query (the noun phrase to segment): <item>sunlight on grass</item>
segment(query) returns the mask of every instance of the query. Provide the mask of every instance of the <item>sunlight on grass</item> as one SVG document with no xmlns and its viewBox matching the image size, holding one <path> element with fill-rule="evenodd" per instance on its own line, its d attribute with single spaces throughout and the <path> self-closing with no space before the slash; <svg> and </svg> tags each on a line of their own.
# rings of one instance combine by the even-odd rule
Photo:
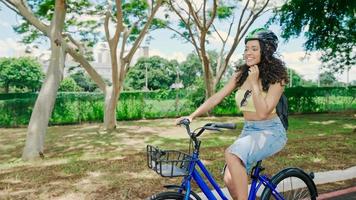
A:
<svg viewBox="0 0 356 200">
<path fill-rule="evenodd" d="M 163 185 L 170 184 L 179 184 L 179 179 L 163 179 L 153 171 L 147 168 L 146 151 L 146 145 L 150 144 L 166 150 L 173 149 L 188 152 L 189 144 L 188 137 L 183 127 L 176 127 L 172 123 L 175 119 L 161 119 L 157 120 L 144 120 L 119 122 L 119 128 L 115 131 L 108 133 L 99 130 L 100 124 L 87 124 L 49 127 L 45 144 L 45 159 L 34 162 L 23 162 L 20 158 L 26 135 L 26 129 L 0 129 L 0 142 L 13 147 L 0 148 L 0 199 L 6 190 L 10 199 L 15 198 L 13 194 L 21 193 L 18 197 L 29 197 L 30 193 L 50 198 L 55 196 L 59 198 L 79 197 L 97 199 L 105 198 L 109 194 L 116 194 L 121 199 L 145 199 L 147 195 L 163 190 Z M 272 175 L 282 168 L 292 166 L 302 168 L 308 171 L 324 171 L 336 169 L 343 169 L 355 165 L 356 157 L 349 155 L 356 155 L 356 135 L 354 131 L 356 127 L 355 114 L 336 114 L 303 115 L 292 115 L 289 119 L 288 142 L 286 147 L 276 155 L 267 159 L 263 163 L 267 173 Z M 221 170 L 224 164 L 224 151 L 240 134 L 243 124 L 243 117 L 203 117 L 194 121 L 193 126 L 198 127 L 210 122 L 232 122 L 237 123 L 237 129 L 220 132 L 208 132 L 198 139 L 202 140 L 201 148 L 201 158 L 213 175 L 218 179 L 217 181 L 222 184 Z"/>
<path fill-rule="evenodd" d="M 311 157 L 310 160 L 315 163 L 324 163 L 325 162 L 325 158 L 321 157 Z"/>
<path fill-rule="evenodd" d="M 329 125 L 337 122 L 334 120 L 329 120 L 327 121 L 313 121 L 308 123 L 312 124 L 316 124 Z"/>
<path fill-rule="evenodd" d="M 356 127 L 356 124 L 350 124 L 346 123 L 348 124 L 343 124 L 343 128 L 346 129 L 354 129 L 355 131 Z"/>
</svg>

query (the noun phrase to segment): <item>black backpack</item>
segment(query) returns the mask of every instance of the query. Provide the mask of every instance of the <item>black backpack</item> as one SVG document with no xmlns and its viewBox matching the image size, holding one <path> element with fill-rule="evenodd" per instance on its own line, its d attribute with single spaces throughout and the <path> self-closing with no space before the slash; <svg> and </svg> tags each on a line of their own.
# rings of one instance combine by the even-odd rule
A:
<svg viewBox="0 0 356 200">
<path fill-rule="evenodd" d="M 288 131 L 288 102 L 287 98 L 283 93 L 276 107 L 276 111 L 286 131 L 287 129 Z"/>
</svg>

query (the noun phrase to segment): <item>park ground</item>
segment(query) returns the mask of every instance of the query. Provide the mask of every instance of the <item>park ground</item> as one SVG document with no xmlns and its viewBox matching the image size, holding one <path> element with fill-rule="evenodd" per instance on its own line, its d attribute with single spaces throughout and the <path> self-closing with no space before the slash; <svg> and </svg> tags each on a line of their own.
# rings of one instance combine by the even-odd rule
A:
<svg viewBox="0 0 356 200">
<path fill-rule="evenodd" d="M 174 126 L 174 119 L 157 119 L 155 120 L 123 121 L 118 122 L 118 129 L 110 133 L 103 132 L 100 124 L 86 124 L 49 127 L 46 137 L 44 159 L 36 162 L 24 162 L 20 159 L 26 136 L 26 128 L 0 128 L 0 199 L 144 199 L 152 194 L 163 190 L 163 184 L 179 184 L 179 179 L 162 178 L 147 167 L 146 152 L 146 145 L 150 144 L 165 149 L 187 150 L 189 141 L 183 128 Z M 290 116 L 290 126 L 287 146 L 279 153 L 263 162 L 267 174 L 272 175 L 284 167 L 293 166 L 302 168 L 308 172 L 312 171 L 316 172 L 348 168 L 356 165 L 356 115 L 353 111 L 346 113 L 339 113 L 296 115 Z M 234 141 L 242 127 L 244 120 L 240 117 L 206 117 L 197 119 L 192 126 L 196 128 L 208 122 L 232 122 L 237 124 L 237 130 L 232 130 L 216 133 L 210 132 L 201 137 L 202 142 L 201 157 L 220 184 L 222 184 L 222 177 L 220 172 L 224 164 L 223 152 Z M 317 186 L 320 193 L 356 185 L 356 179 Z"/>
</svg>

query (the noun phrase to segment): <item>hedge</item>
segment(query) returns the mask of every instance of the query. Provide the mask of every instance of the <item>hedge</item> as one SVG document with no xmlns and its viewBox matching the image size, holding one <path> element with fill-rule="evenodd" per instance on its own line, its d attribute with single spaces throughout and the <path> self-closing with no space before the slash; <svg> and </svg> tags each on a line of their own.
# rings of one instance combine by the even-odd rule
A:
<svg viewBox="0 0 356 200">
<path fill-rule="evenodd" d="M 144 92 L 140 91 L 130 92 L 124 92 L 120 95 L 120 99 L 117 108 L 117 120 L 125 120 L 172 117 L 186 115 L 192 112 L 198 104 L 193 102 L 202 100 L 198 98 L 201 91 L 193 95 L 193 93 L 198 91 L 182 90 L 179 91 L 171 90 L 169 91 L 153 91 Z M 288 98 L 289 108 L 290 113 L 308 113 L 351 110 L 355 112 L 356 108 L 355 95 L 356 97 L 356 86 L 346 88 L 344 87 L 320 87 L 316 88 L 310 87 L 304 87 L 286 88 L 285 93 Z M 74 93 L 63 92 L 58 94 L 55 105 L 50 121 L 50 125 L 59 124 L 73 124 L 85 122 L 102 122 L 103 118 L 103 103 L 104 95 L 101 93 L 84 93 L 86 92 Z M 14 127 L 28 124 L 37 95 L 36 93 L 23 93 L 21 94 L 0 94 L 0 127 Z M 234 94 L 231 94 L 211 112 L 215 115 L 241 115 L 240 111 L 236 108 Z"/>
</svg>

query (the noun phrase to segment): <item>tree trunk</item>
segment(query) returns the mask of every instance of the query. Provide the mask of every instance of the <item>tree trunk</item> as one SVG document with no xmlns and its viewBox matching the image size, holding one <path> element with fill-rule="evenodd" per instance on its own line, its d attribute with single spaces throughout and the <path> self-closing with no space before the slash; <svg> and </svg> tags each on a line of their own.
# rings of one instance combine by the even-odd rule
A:
<svg viewBox="0 0 356 200">
<path fill-rule="evenodd" d="M 210 70 L 209 63 L 204 63 L 203 61 L 204 73 L 204 79 L 205 83 L 206 99 L 207 99 L 213 95 L 214 93 L 215 95 L 215 90 L 214 79 L 213 75 Z"/>
<path fill-rule="evenodd" d="M 108 86 L 105 91 L 105 95 L 104 114 L 104 126 L 106 130 L 112 130 L 116 128 L 116 109 L 117 105 L 118 95 L 115 94 L 115 91 L 112 86 Z"/>
<path fill-rule="evenodd" d="M 202 43 L 201 48 L 202 49 L 200 55 L 202 63 L 205 84 L 206 98 L 207 99 L 212 96 L 215 92 L 214 82 L 214 78 L 213 73 L 211 69 L 210 62 L 208 58 L 207 53 L 205 50 L 205 45 L 206 44 Z"/>
<path fill-rule="evenodd" d="M 51 47 L 51 55 L 50 64 L 47 72 L 46 77 L 36 101 L 31 117 L 28 127 L 26 142 L 23 152 L 22 157 L 25 160 L 35 160 L 43 156 L 44 144 L 44 139 L 49 120 L 53 109 L 58 89 L 63 76 L 63 71 L 65 59 L 65 47 L 62 46 L 60 42 L 61 40 L 61 33 L 62 33 L 65 16 L 66 7 L 65 0 L 56 0 L 55 5 L 55 13 L 53 19 L 51 23 L 50 33 Z"/>
<path fill-rule="evenodd" d="M 108 87 L 107 87 L 105 95 L 105 106 L 104 111 L 105 109 L 104 116 L 104 125 L 105 129 L 109 131 L 115 129 L 117 125 L 116 110 L 118 101 L 120 96 L 121 90 L 118 91 L 118 90 L 115 91 L 112 86 Z"/>
</svg>

